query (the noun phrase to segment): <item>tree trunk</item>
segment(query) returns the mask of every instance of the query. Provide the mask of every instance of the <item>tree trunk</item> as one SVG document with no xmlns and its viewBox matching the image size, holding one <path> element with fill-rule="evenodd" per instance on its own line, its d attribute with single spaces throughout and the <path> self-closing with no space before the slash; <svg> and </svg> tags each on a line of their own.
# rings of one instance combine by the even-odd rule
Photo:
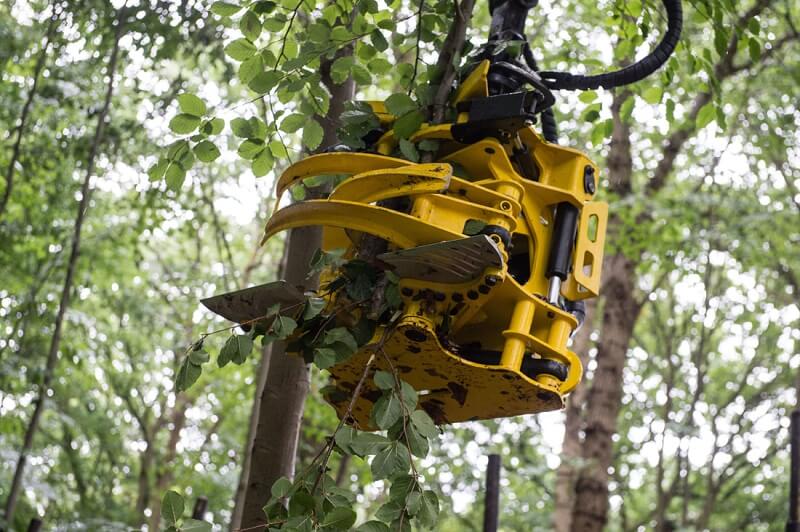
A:
<svg viewBox="0 0 800 532">
<path fill-rule="evenodd" d="M 622 389 L 622 373 L 625 366 L 626 354 L 640 305 L 634 300 L 635 277 L 634 262 L 620 253 L 610 257 L 605 266 L 608 272 L 606 283 L 603 289 L 605 298 L 601 339 L 598 345 L 597 366 L 587 398 L 582 457 L 585 463 L 581 470 L 575 487 L 576 495 L 573 517 L 573 531 L 601 531 L 605 525 L 607 519 L 609 470 L 613 460 L 613 444 L 612 437 L 616 430 L 617 416 L 621 405 Z"/>
<path fill-rule="evenodd" d="M 20 121 L 16 133 L 16 138 L 12 150 L 12 154 L 5 175 L 6 186 L 0 201 L 0 217 L 1 219 L 5 211 L 13 189 L 15 169 L 19 159 L 21 148 L 21 144 L 31 106 L 37 92 L 40 75 L 44 65 L 48 49 L 54 34 L 60 14 L 56 12 L 54 6 L 42 47 L 37 58 L 34 69 L 32 85 L 20 114 Z"/>
<path fill-rule="evenodd" d="M 91 192 L 91 180 L 108 113 L 113 92 L 119 48 L 119 42 L 123 32 L 123 19 L 118 15 L 114 42 L 108 65 L 108 82 L 103 106 L 98 116 L 96 128 L 87 162 L 85 177 L 81 189 L 81 198 L 79 203 L 75 221 L 70 255 L 48 354 L 44 375 L 38 390 L 33 413 L 25 434 L 5 508 L 5 521 L 13 527 L 13 518 L 17 502 L 22 486 L 22 481 L 28 455 L 31 450 L 34 437 L 37 432 L 56 365 L 61 341 L 61 332 L 65 314 L 69 306 L 73 280 L 80 251 L 81 231 L 90 200 Z"/>
<path fill-rule="evenodd" d="M 266 382 L 258 408 L 258 422 L 252 448 L 241 520 L 241 528 L 245 529 L 265 524 L 267 519 L 262 509 L 269 498 L 272 484 L 282 476 L 291 478 L 293 474 L 304 403 L 310 385 L 308 368 L 302 358 L 285 354 L 285 343 L 277 343 L 272 347 Z M 307 279 L 306 275 L 311 258 L 321 242 L 321 229 L 317 227 L 292 229 L 287 239 L 285 257 L 285 279 L 291 284 L 305 289 L 316 288 L 317 279 Z M 321 64 L 322 81 L 331 93 L 330 108 L 327 117 L 315 117 L 324 129 L 322 148 L 336 144 L 336 131 L 339 125 L 338 118 L 343 110 L 345 103 L 354 97 L 355 83 L 350 79 L 339 85 L 334 84 L 330 77 L 330 66 L 335 58 L 352 54 L 352 49 L 346 48 L 339 51 L 334 58 Z"/>
<path fill-rule="evenodd" d="M 581 458 L 581 451 L 580 430 L 582 419 L 582 414 L 586 400 L 588 386 L 584 384 L 576 388 L 570 395 L 567 401 L 565 412 L 565 430 L 560 457 L 561 461 L 557 473 L 553 519 L 553 528 L 555 532 L 571 532 L 575 479 L 579 468 L 575 465 Z M 586 306 L 586 316 L 584 324 L 575 336 L 573 349 L 579 357 L 585 372 L 589 359 L 589 352 L 591 344 L 591 336 L 597 304 L 596 300 L 590 300 Z"/>
<path fill-rule="evenodd" d="M 262 358 L 259 365 L 256 388 L 249 424 L 246 444 L 243 455 L 239 480 L 235 496 L 235 502 L 230 525 L 231 532 L 241 527 L 246 492 L 249 479 L 253 449 L 259 421 L 261 398 L 265 389 L 273 345 L 269 344 L 262 349 Z"/>
<path fill-rule="evenodd" d="M 613 437 L 622 396 L 622 375 L 625 365 L 627 350 L 640 307 L 635 298 L 636 279 L 634 261 L 617 251 L 605 260 L 603 285 L 604 309 L 596 359 L 597 367 L 587 394 L 583 443 L 581 451 L 584 462 L 575 485 L 575 499 L 572 516 L 572 531 L 601 531 L 607 522 L 609 469 L 613 460 Z M 615 93 L 612 108 L 614 127 L 607 161 L 611 192 L 623 197 L 631 194 L 632 165 L 630 135 L 630 126 L 621 118 L 620 109 L 625 100 L 631 96 L 627 89 Z M 609 234 L 611 238 L 619 236 L 621 221 L 613 215 L 609 221 Z"/>
</svg>

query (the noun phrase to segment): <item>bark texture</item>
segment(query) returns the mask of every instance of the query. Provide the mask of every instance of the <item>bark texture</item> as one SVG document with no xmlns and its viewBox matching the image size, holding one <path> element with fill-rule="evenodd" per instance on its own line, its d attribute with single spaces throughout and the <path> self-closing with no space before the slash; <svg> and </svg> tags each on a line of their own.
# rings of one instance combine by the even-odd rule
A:
<svg viewBox="0 0 800 532">
<path fill-rule="evenodd" d="M 5 506 L 5 519 L 9 524 L 13 524 L 13 519 L 20 492 L 28 455 L 31 450 L 34 438 L 37 432 L 58 359 L 64 315 L 69 307 L 73 281 L 77 267 L 80 250 L 82 228 L 91 197 L 91 179 L 94 172 L 95 162 L 103 137 L 105 123 L 109 110 L 114 87 L 116 69 L 119 51 L 119 43 L 124 27 L 122 17 L 118 15 L 114 42 L 108 63 L 108 81 L 103 105 L 98 115 L 97 123 L 89 155 L 87 160 L 85 177 L 81 187 L 81 197 L 78 207 L 72 236 L 71 249 L 49 349 L 43 378 L 38 388 L 32 416 L 25 433 L 24 439 Z"/>
<path fill-rule="evenodd" d="M 565 411 L 565 431 L 560 456 L 561 462 L 558 469 L 554 496 L 553 531 L 558 532 L 571 532 L 575 480 L 578 473 L 581 455 L 580 427 L 582 420 L 582 413 L 588 390 L 588 386 L 584 385 L 575 389 L 570 395 L 567 401 Z M 585 372 L 589 361 L 589 351 L 591 347 L 591 334 L 594 328 L 593 324 L 597 306 L 596 300 L 589 300 L 586 305 L 586 316 L 584 324 L 575 336 L 572 349 L 579 356 Z"/>
<path fill-rule="evenodd" d="M 259 401 L 257 426 L 252 448 L 240 527 L 246 529 L 267 523 L 263 508 L 269 498 L 272 484 L 282 476 L 293 477 L 304 403 L 309 387 L 309 374 L 307 365 L 300 357 L 286 355 L 284 343 L 273 345 L 264 390 Z M 285 255 L 285 279 L 290 283 L 305 289 L 315 288 L 318 280 L 305 278 L 308 266 L 315 251 L 321 244 L 321 229 L 317 227 L 292 229 L 287 239 Z M 323 127 L 324 135 L 321 147 L 333 146 L 337 140 L 338 118 L 343 110 L 345 103 L 353 98 L 355 89 L 353 81 L 349 79 L 339 86 L 330 79 L 330 65 L 339 56 L 352 54 L 352 50 L 346 48 L 339 51 L 332 60 L 324 62 L 321 67 L 322 81 L 331 93 L 330 111 L 326 117 L 315 117 Z"/>
</svg>

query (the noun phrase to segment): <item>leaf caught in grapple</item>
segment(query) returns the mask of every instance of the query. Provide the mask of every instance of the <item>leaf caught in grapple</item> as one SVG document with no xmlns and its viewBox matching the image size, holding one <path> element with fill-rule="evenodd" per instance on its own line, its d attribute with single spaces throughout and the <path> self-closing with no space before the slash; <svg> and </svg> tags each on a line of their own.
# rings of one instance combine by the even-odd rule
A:
<svg viewBox="0 0 800 532">
<path fill-rule="evenodd" d="M 325 515 L 321 523 L 324 528 L 329 528 L 333 530 L 349 530 L 355 522 L 356 518 L 356 513 L 351 508 L 343 507 L 337 507 Z"/>
<path fill-rule="evenodd" d="M 425 490 L 423 493 L 419 510 L 417 517 L 422 525 L 427 528 L 433 528 L 438 520 L 439 508 L 439 503 L 438 498 L 435 492 L 431 490 Z"/>
<path fill-rule="evenodd" d="M 320 369 L 327 369 L 335 365 L 338 361 L 338 354 L 336 350 L 331 348 L 320 347 L 314 349 L 314 364 Z"/>
<path fill-rule="evenodd" d="M 176 375 L 175 386 L 177 392 L 185 391 L 187 389 L 197 381 L 202 372 L 202 367 L 191 362 L 190 357 L 186 357 L 183 361 Z"/>
<path fill-rule="evenodd" d="M 415 410 L 411 415 L 411 423 L 421 434 L 428 438 L 434 438 L 439 436 L 439 432 L 431 417 L 423 410 Z"/>
<path fill-rule="evenodd" d="M 397 138 L 406 139 L 413 135 L 421 126 L 424 123 L 425 117 L 422 112 L 417 110 L 406 114 L 396 120 L 393 126 L 393 130 Z"/>
<path fill-rule="evenodd" d="M 306 321 L 311 319 L 315 317 L 320 314 L 325 307 L 326 303 L 325 299 L 319 297 L 309 296 L 306 300 L 303 312 L 303 320 Z"/>
<path fill-rule="evenodd" d="M 374 433 L 360 432 L 356 431 L 349 444 L 354 453 L 358 456 L 363 457 L 376 454 L 377 453 L 391 444 L 390 440 L 384 436 Z"/>
<path fill-rule="evenodd" d="M 169 523 L 174 525 L 176 523 L 182 518 L 184 510 L 184 499 L 180 494 L 172 490 L 168 490 L 164 495 L 162 499 L 161 512 L 162 517 Z"/>
<path fill-rule="evenodd" d="M 343 269 L 348 282 L 345 287 L 348 297 L 354 301 L 360 301 L 370 299 L 373 293 L 378 277 L 378 273 L 375 268 L 365 261 L 361 260 L 351 260 L 343 265 Z"/>
<path fill-rule="evenodd" d="M 411 97 L 404 93 L 396 93 L 389 96 L 385 101 L 385 105 L 388 112 L 396 117 L 399 117 L 413 111 L 418 110 L 419 106 Z"/>
<path fill-rule="evenodd" d="M 398 442 L 392 442 L 391 444 L 377 453 L 371 463 L 371 469 L 374 479 L 380 479 L 387 478 L 406 473 L 409 469 L 411 465 L 408 449 L 403 445 Z"/>
<path fill-rule="evenodd" d="M 219 367 L 223 367 L 229 362 L 233 362 L 238 365 L 243 364 L 251 352 L 253 347 L 253 341 L 251 335 L 237 335 L 235 334 L 229 337 L 218 356 L 217 362 Z"/>
<path fill-rule="evenodd" d="M 404 502 L 393 500 L 391 500 L 381 506 L 376 513 L 376 517 L 385 521 L 392 521 L 402 515 L 404 508 Z"/>
<path fill-rule="evenodd" d="M 406 382 L 401 380 L 400 383 L 400 394 L 402 397 L 403 403 L 407 412 L 411 412 L 415 411 L 417 405 L 418 399 L 418 395 L 415 389 L 411 385 Z"/>
<path fill-rule="evenodd" d="M 360 347 L 365 345 L 371 341 L 377 328 L 377 322 L 369 319 L 365 316 L 363 314 L 356 324 L 351 330 L 351 332 L 355 339 L 358 346 Z"/>
<path fill-rule="evenodd" d="M 412 424 L 408 424 L 405 428 L 404 435 L 405 433 L 405 440 L 412 454 L 423 459 L 428 455 L 429 449 L 429 443 L 426 437 Z"/>
<path fill-rule="evenodd" d="M 358 347 L 356 340 L 347 328 L 343 327 L 338 327 L 328 330 L 325 334 L 323 344 L 328 345 L 334 345 L 338 343 L 343 344 L 351 353 L 357 351 Z"/>
<path fill-rule="evenodd" d="M 376 371 L 374 377 L 374 382 L 380 389 L 385 390 L 390 390 L 394 388 L 396 383 L 393 374 L 388 372 L 382 371 Z"/>
<path fill-rule="evenodd" d="M 292 487 L 292 482 L 286 477 L 281 477 L 274 482 L 271 488 L 271 493 L 273 497 L 277 498 L 281 498 L 286 496 L 289 494 Z"/>
<path fill-rule="evenodd" d="M 293 333 L 297 327 L 297 322 L 293 319 L 286 316 L 278 315 L 273 322 L 271 330 L 274 335 L 279 339 L 285 339 Z"/>
<path fill-rule="evenodd" d="M 402 416 L 403 412 L 399 397 L 394 393 L 386 393 L 375 402 L 371 413 L 372 421 L 378 428 L 386 430 L 393 426 Z"/>
<path fill-rule="evenodd" d="M 390 532 L 389 527 L 384 523 L 380 521 L 374 520 L 366 522 L 356 528 L 354 532 Z"/>
</svg>

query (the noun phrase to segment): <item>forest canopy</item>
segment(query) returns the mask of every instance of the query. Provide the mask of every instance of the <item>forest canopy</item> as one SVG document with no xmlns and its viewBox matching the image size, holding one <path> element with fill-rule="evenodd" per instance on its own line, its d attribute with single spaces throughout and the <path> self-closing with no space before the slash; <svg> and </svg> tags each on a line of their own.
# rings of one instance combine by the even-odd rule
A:
<svg viewBox="0 0 800 532">
<path fill-rule="evenodd" d="M 333 530 L 481 530 L 488 455 L 500 455 L 500 530 L 784 530 L 789 504 L 789 419 L 800 393 L 800 137 L 796 91 L 800 80 L 800 5 L 786 1 L 683 1 L 683 33 L 673 56 L 649 78 L 621 88 L 554 92 L 558 132 L 552 143 L 584 152 L 599 168 L 597 198 L 610 204 L 600 297 L 588 301 L 585 322 L 569 342 L 586 372 L 562 411 L 442 425 L 398 372 L 363 373 L 379 391 L 370 418 L 380 432 L 361 432 L 343 424 L 325 397 L 331 368 L 370 341 L 356 325 L 316 331 L 310 361 L 285 353 L 287 339 L 327 313 L 317 291 L 292 313 L 280 307 L 270 311 L 271 327 L 258 333 L 234 327 L 199 304 L 206 297 L 280 279 L 313 292 L 316 272 L 345 262 L 334 253 L 320 253 L 315 230 L 294 230 L 262 242 L 265 224 L 278 207 L 326 195 L 341 176 L 296 183 L 279 199 L 276 182 L 285 169 L 312 153 L 361 149 L 382 118 L 365 101 L 384 101 L 398 145 L 393 155 L 414 163 L 431 161 L 440 144 L 413 138 L 423 124 L 445 122 L 454 87 L 482 51 L 491 26 L 490 2 L 430 0 L 68 1 L 11 0 L 0 5 L 0 488 L 1 529 L 24 530 L 36 519 L 48 530 L 247 530 L 264 529 Z M 663 37 L 668 20 L 661 2 L 541 0 L 525 21 L 531 52 L 542 71 L 601 73 L 638 60 Z M 396 311 L 401 296 L 392 277 L 374 278 L 353 272 L 344 291 L 363 304 L 380 291 L 379 313 Z"/>
</svg>

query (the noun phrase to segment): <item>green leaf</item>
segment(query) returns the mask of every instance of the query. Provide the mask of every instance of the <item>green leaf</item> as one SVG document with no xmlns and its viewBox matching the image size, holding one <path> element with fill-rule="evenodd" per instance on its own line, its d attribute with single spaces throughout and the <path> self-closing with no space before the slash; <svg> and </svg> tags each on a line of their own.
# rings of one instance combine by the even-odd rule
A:
<svg viewBox="0 0 800 532">
<path fill-rule="evenodd" d="M 389 45 L 386 39 L 382 33 L 379 29 L 374 29 L 370 34 L 370 41 L 377 51 L 383 52 L 387 49 Z"/>
<path fill-rule="evenodd" d="M 203 123 L 200 128 L 203 133 L 207 135 L 216 135 L 220 133 L 224 128 L 225 121 L 220 118 L 214 118 Z"/>
<path fill-rule="evenodd" d="M 648 103 L 652 104 L 656 104 L 660 102 L 663 95 L 663 88 L 659 86 L 655 85 L 645 90 L 642 94 L 642 98 Z"/>
<path fill-rule="evenodd" d="M 412 412 L 416 409 L 418 398 L 417 391 L 407 382 L 400 380 L 400 393 L 402 397 L 405 407 L 408 412 Z"/>
<path fill-rule="evenodd" d="M 169 190 L 176 191 L 180 189 L 186 177 L 186 172 L 177 162 L 171 162 L 167 168 L 165 174 L 165 181 Z"/>
<path fill-rule="evenodd" d="M 416 429 L 423 435 L 428 438 L 435 438 L 439 436 L 439 433 L 437 428 L 430 416 L 423 410 L 415 410 L 411 415 L 411 422 Z"/>
<path fill-rule="evenodd" d="M 233 59 L 239 61 L 243 61 L 252 56 L 257 52 L 257 48 L 251 42 L 246 39 L 241 38 L 233 41 L 226 46 L 224 50 L 227 55 Z"/>
<path fill-rule="evenodd" d="M 707 103 L 700 109 L 697 115 L 696 120 L 696 124 L 697 128 L 702 129 L 712 121 L 715 117 L 715 110 L 713 104 Z"/>
<path fill-rule="evenodd" d="M 404 432 L 406 441 L 411 452 L 417 457 L 424 458 L 428 455 L 429 449 L 429 444 L 427 438 L 418 431 L 413 424 L 411 425 L 407 425 Z"/>
<path fill-rule="evenodd" d="M 297 113 L 293 113 L 284 118 L 280 125 L 280 130 L 289 133 L 293 133 L 300 129 L 309 119 L 309 118 L 302 114 Z"/>
<path fill-rule="evenodd" d="M 396 117 L 399 117 L 411 112 L 418 110 L 419 106 L 417 104 L 411 97 L 404 93 L 396 93 L 391 95 L 384 101 L 388 112 Z"/>
<path fill-rule="evenodd" d="M 220 16 L 227 17 L 234 15 L 240 11 L 242 7 L 237 5 L 222 1 L 218 1 L 213 3 L 210 9 L 212 12 Z"/>
<path fill-rule="evenodd" d="M 413 162 L 419 162 L 420 156 L 415 144 L 403 138 L 401 138 L 399 142 L 399 147 L 401 152 L 405 158 Z"/>
<path fill-rule="evenodd" d="M 238 76 L 242 83 L 246 85 L 252 81 L 256 76 L 264 71 L 263 57 L 257 54 L 246 59 L 239 65 Z"/>
<path fill-rule="evenodd" d="M 375 517 L 382 520 L 391 522 L 400 517 L 404 511 L 404 501 L 390 500 L 379 508 L 375 515 Z"/>
<path fill-rule="evenodd" d="M 303 320 L 309 320 L 315 317 L 320 314 L 326 305 L 326 300 L 322 298 L 318 297 L 308 297 L 305 304 L 303 314 Z"/>
<path fill-rule="evenodd" d="M 184 499 L 180 494 L 172 490 L 168 490 L 164 495 L 162 499 L 161 512 L 162 517 L 170 524 L 176 524 L 181 519 L 184 512 Z"/>
<path fill-rule="evenodd" d="M 344 327 L 339 327 L 328 330 L 325 334 L 323 342 L 326 345 L 332 345 L 338 343 L 340 343 L 344 345 L 353 352 L 357 351 L 358 347 L 357 342 L 351 333 Z"/>
<path fill-rule="evenodd" d="M 251 168 L 256 177 L 261 177 L 267 174 L 273 167 L 274 163 L 274 159 L 271 152 L 267 149 L 263 149 L 252 161 Z"/>
<path fill-rule="evenodd" d="M 265 148 L 263 142 L 258 140 L 248 139 L 241 143 L 238 150 L 238 154 L 244 159 L 248 160 L 252 160 L 256 158 Z"/>
<path fill-rule="evenodd" d="M 354 61 L 353 55 L 347 55 L 336 59 L 331 66 L 330 71 L 332 81 L 337 84 L 341 84 L 349 77 Z"/>
<path fill-rule="evenodd" d="M 206 112 L 206 105 L 200 98 L 193 94 L 185 93 L 177 97 L 180 109 L 186 114 L 198 117 L 203 116 Z"/>
<path fill-rule="evenodd" d="M 307 123 L 303 130 L 302 139 L 303 144 L 308 150 L 312 151 L 319 147 L 323 139 L 324 133 L 322 126 L 315 120 L 311 118 Z"/>
<path fill-rule="evenodd" d="M 203 162 L 211 162 L 215 160 L 220 156 L 220 152 L 214 143 L 208 140 L 204 140 L 193 146 L 193 151 L 198 159 Z"/>
<path fill-rule="evenodd" d="M 234 334 L 228 338 L 219 355 L 217 361 L 219 367 L 224 367 L 230 360 L 239 365 L 243 364 L 252 351 L 253 345 L 253 341 L 251 335 L 238 335 Z"/>
<path fill-rule="evenodd" d="M 422 493 L 415 491 L 408 495 L 406 502 L 406 509 L 409 515 L 413 517 L 418 513 L 421 507 L 422 501 Z"/>
<path fill-rule="evenodd" d="M 356 514 L 352 509 L 345 507 L 337 507 L 325 515 L 325 516 L 321 523 L 322 527 L 338 530 L 349 530 L 355 522 L 356 518 Z"/>
<path fill-rule="evenodd" d="M 212 524 L 208 522 L 191 518 L 183 521 L 183 522 L 180 528 L 180 532 L 211 532 L 212 528 Z"/>
<path fill-rule="evenodd" d="M 386 430 L 396 423 L 402 416 L 402 406 L 400 402 L 400 398 L 394 393 L 386 393 L 378 399 L 374 405 L 371 413 L 372 421 L 378 428 Z"/>
<path fill-rule="evenodd" d="M 280 498 L 284 497 L 288 495 L 292 487 L 292 483 L 287 477 L 281 477 L 272 484 L 271 491 L 272 496 L 276 498 Z"/>
<path fill-rule="evenodd" d="M 182 113 L 175 116 L 169 123 L 169 127 L 174 133 L 181 134 L 188 134 L 193 132 L 200 125 L 200 118 L 189 114 Z"/>
<path fill-rule="evenodd" d="M 327 25 L 320 23 L 313 23 L 309 24 L 306 30 L 308 37 L 311 42 L 320 43 L 324 43 L 329 39 L 330 33 L 330 29 Z"/>
<path fill-rule="evenodd" d="M 627 122 L 630 118 L 635 104 L 635 99 L 632 95 L 623 102 L 620 108 L 620 116 L 623 122 Z"/>
<path fill-rule="evenodd" d="M 374 377 L 374 381 L 377 386 L 381 389 L 386 390 L 390 390 L 394 388 L 396 383 L 394 377 L 391 373 L 383 371 L 376 371 Z"/>
<path fill-rule="evenodd" d="M 381 506 L 376 513 L 375 517 L 385 521 L 392 521 L 400 517 L 404 511 L 404 502 L 393 500 L 390 501 Z"/>
<path fill-rule="evenodd" d="M 591 103 L 595 101 L 598 97 L 596 92 L 591 90 L 581 92 L 578 96 L 579 101 L 586 103 Z"/>
<path fill-rule="evenodd" d="M 253 42 L 260 36 L 262 28 L 260 18 L 253 12 L 249 10 L 244 13 L 244 14 L 239 21 L 239 29 L 249 41 Z"/>
<path fill-rule="evenodd" d="M 380 434 L 363 432 L 357 432 L 352 438 L 350 445 L 351 448 L 355 454 L 362 457 L 375 454 L 391 444 L 390 440 Z"/>
<path fill-rule="evenodd" d="M 320 347 L 314 349 L 314 363 L 321 369 L 328 369 L 337 363 L 337 351 L 330 348 Z"/>
<path fill-rule="evenodd" d="M 756 62 L 760 61 L 761 53 L 761 46 L 757 39 L 751 37 L 748 41 L 748 50 L 751 61 Z"/>
<path fill-rule="evenodd" d="M 390 532 L 389 527 L 384 523 L 376 520 L 372 520 L 364 523 L 355 529 L 355 532 Z"/>
<path fill-rule="evenodd" d="M 351 71 L 355 82 L 359 85 L 364 86 L 372 84 L 372 76 L 369 70 L 361 64 L 356 63 L 353 66 Z"/>
<path fill-rule="evenodd" d="M 284 75 L 281 71 L 270 70 L 269 71 L 263 72 L 257 75 L 248 83 L 248 87 L 255 92 L 261 94 L 265 94 L 271 91 L 283 79 Z"/>
<path fill-rule="evenodd" d="M 387 478 L 408 472 L 411 464 L 408 449 L 403 445 L 397 442 L 392 442 L 391 444 L 376 454 L 371 464 L 371 469 L 374 479 L 380 479 Z"/>
<path fill-rule="evenodd" d="M 164 177 L 164 175 L 170 163 L 168 159 L 162 157 L 152 166 L 147 171 L 150 181 L 155 181 L 159 180 Z"/>
<path fill-rule="evenodd" d="M 209 354 L 201 349 L 196 349 L 192 350 L 189 354 L 189 359 L 190 363 L 197 365 L 201 365 L 209 361 Z"/>
<path fill-rule="evenodd" d="M 279 315 L 275 319 L 272 325 L 272 333 L 279 339 L 284 339 L 293 333 L 297 326 L 297 322 L 290 317 Z"/>
<path fill-rule="evenodd" d="M 439 502 L 436 493 L 430 490 L 425 490 L 423 494 L 419 511 L 417 516 L 421 524 L 427 528 L 433 528 L 435 525 L 438 518 L 439 510 Z"/>
<path fill-rule="evenodd" d="M 202 373 L 201 367 L 195 364 L 191 363 L 189 357 L 186 357 L 182 363 L 176 375 L 175 386 L 177 392 L 184 391 L 196 382 Z"/>
<path fill-rule="evenodd" d="M 288 157 L 288 153 L 286 147 L 280 140 L 277 139 L 270 142 L 269 145 L 270 150 L 275 157 L 280 158 L 284 158 Z"/>
<path fill-rule="evenodd" d="M 417 110 L 406 114 L 396 120 L 393 125 L 394 134 L 399 138 L 408 138 L 419 129 L 424 122 L 425 117 L 421 111 Z"/>
</svg>

